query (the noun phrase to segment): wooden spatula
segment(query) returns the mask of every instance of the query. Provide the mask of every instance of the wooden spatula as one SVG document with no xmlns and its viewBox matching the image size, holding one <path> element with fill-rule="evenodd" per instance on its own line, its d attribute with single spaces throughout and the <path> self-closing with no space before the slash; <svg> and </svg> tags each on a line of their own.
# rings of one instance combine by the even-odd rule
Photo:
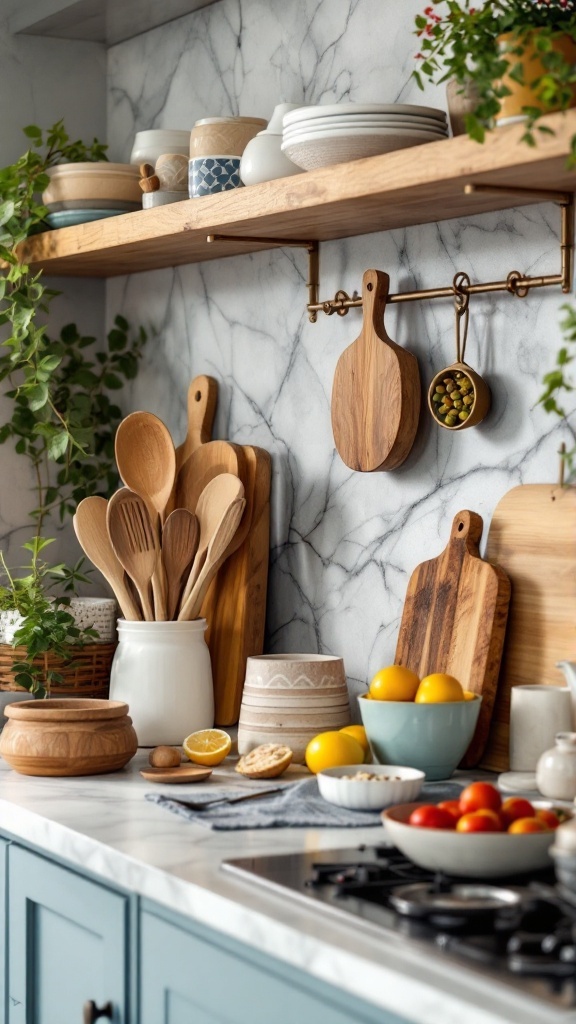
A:
<svg viewBox="0 0 576 1024">
<path fill-rule="evenodd" d="M 135 584 L 140 598 L 145 620 L 154 621 L 154 612 L 149 598 L 148 585 L 154 573 L 160 552 L 157 532 L 153 526 L 146 503 L 140 496 L 127 488 L 122 488 L 109 499 L 107 514 L 107 525 L 111 543 L 117 558 Z M 166 618 L 165 609 L 162 618 Z"/>
<path fill-rule="evenodd" d="M 335 445 L 344 463 L 352 469 L 366 472 L 390 470 L 402 464 L 410 452 L 417 429 L 421 400 L 419 372 L 416 357 L 391 341 L 385 330 L 383 319 L 389 288 L 389 275 L 376 270 L 367 270 L 363 277 L 363 327 L 358 339 L 344 351 L 337 363 L 333 385 L 331 414 Z"/>
<path fill-rule="evenodd" d="M 229 546 L 239 525 L 246 503 L 243 498 L 234 500 L 224 512 L 214 532 L 207 551 L 205 561 L 187 600 L 183 603 L 178 617 L 178 621 L 195 619 L 199 615 L 204 597 L 213 578 L 229 554 Z"/>
<path fill-rule="evenodd" d="M 221 473 L 208 483 L 200 495 L 196 507 L 196 515 L 199 527 L 199 539 L 193 564 L 182 597 L 182 605 L 186 602 L 202 570 L 210 543 L 224 513 L 233 501 L 244 498 L 244 486 L 238 477 L 230 473 Z"/>
<path fill-rule="evenodd" d="M 90 496 L 80 501 L 73 519 L 74 529 L 80 545 L 91 562 L 102 574 L 112 589 L 125 619 L 138 621 L 142 619 L 140 609 L 132 596 L 124 578 L 125 572 L 112 547 L 108 533 L 106 520 L 108 503 L 105 498 L 98 496 Z"/>
<path fill-rule="evenodd" d="M 172 620 L 175 616 L 185 581 L 188 579 L 199 541 L 199 526 L 197 517 L 187 509 L 176 509 L 167 517 L 162 533 L 162 557 L 167 583 L 167 596 L 166 611 L 168 620 Z"/>
</svg>

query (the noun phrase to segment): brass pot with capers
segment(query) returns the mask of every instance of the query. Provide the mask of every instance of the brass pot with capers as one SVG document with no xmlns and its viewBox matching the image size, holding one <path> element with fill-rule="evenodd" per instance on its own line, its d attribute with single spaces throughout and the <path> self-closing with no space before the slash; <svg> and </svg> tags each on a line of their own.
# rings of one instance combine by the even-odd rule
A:
<svg viewBox="0 0 576 1024">
<path fill-rule="evenodd" d="M 456 361 L 435 375 L 428 390 L 428 403 L 430 411 L 438 424 L 450 430 L 461 430 L 478 424 L 488 413 L 491 403 L 491 392 L 485 380 L 464 361 L 469 317 L 469 298 L 470 278 L 464 273 L 460 272 L 454 276 L 453 286 L 455 299 Z M 463 322 L 463 331 L 461 337 L 461 326 Z"/>
</svg>

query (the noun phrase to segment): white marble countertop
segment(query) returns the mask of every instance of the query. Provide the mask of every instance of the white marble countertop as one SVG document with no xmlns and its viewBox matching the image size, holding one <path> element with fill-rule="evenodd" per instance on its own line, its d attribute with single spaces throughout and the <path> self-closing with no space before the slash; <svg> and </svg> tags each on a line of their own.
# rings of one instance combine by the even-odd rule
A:
<svg viewBox="0 0 576 1024">
<path fill-rule="evenodd" d="M 269 893 L 255 885 L 237 879 L 220 869 L 221 860 L 237 857 L 378 843 L 385 837 L 378 828 L 334 829 L 278 829 L 251 831 L 217 832 L 195 825 L 143 798 L 153 790 L 177 796 L 191 793 L 193 787 L 154 785 L 145 781 L 138 772 L 147 762 L 147 753 L 141 750 L 125 770 L 110 775 L 67 779 L 33 778 L 17 774 L 0 761 L 0 829 L 123 888 L 150 899 L 306 971 L 357 996 L 419 1024 L 518 1024 L 576 1024 L 576 1010 L 553 1009 L 502 983 L 490 981 L 467 965 L 450 963 L 434 952 L 398 935 L 379 932 L 355 918 L 346 923 L 321 906 L 309 908 L 298 901 Z M 224 766 L 215 769 L 209 783 L 193 785 L 194 794 L 220 781 L 244 783 Z"/>
</svg>

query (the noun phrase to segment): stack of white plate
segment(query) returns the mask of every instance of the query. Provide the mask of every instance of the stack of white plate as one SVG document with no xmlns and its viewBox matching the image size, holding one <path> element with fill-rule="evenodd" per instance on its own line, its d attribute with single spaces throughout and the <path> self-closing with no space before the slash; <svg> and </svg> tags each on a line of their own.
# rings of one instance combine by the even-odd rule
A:
<svg viewBox="0 0 576 1024">
<path fill-rule="evenodd" d="M 444 139 L 448 136 L 447 118 L 444 111 L 434 108 L 406 104 L 344 103 L 340 104 L 297 108 L 284 115 L 282 150 L 295 164 L 306 170 L 376 155 Z"/>
</svg>

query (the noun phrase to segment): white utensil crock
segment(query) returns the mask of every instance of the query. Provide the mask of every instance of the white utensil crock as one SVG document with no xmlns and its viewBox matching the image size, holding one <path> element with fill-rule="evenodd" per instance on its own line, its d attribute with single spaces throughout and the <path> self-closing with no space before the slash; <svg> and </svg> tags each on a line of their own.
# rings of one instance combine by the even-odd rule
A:
<svg viewBox="0 0 576 1024">
<path fill-rule="evenodd" d="M 118 623 L 119 642 L 112 664 L 110 686 L 110 699 L 128 702 L 139 746 L 180 745 L 186 736 L 197 730 L 213 727 L 214 721 L 214 703 L 211 665 L 209 651 L 204 638 L 207 620 L 152 622 L 129 621 L 120 619 Z"/>
<path fill-rule="evenodd" d="M 510 770 L 515 771 L 534 771 L 541 754 L 553 747 L 557 732 L 570 732 L 572 725 L 572 709 L 570 688 L 551 685 L 516 685 L 511 688 L 510 729 Z"/>
</svg>

